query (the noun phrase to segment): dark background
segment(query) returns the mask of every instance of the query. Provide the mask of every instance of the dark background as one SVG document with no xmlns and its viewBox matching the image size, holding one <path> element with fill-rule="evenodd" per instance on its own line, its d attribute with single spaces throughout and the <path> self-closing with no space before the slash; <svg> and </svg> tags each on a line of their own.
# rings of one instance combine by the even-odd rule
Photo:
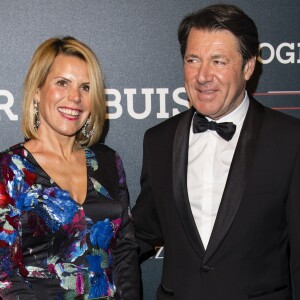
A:
<svg viewBox="0 0 300 300">
<path fill-rule="evenodd" d="M 105 74 L 109 109 L 108 134 L 105 142 L 120 153 L 124 162 L 131 199 L 133 206 L 139 190 L 139 179 L 142 156 L 142 145 L 143 135 L 146 129 L 187 108 L 188 104 L 183 87 L 183 76 L 182 63 L 177 40 L 177 28 L 182 18 L 187 14 L 206 5 L 215 3 L 214 1 L 178 0 L 66 0 L 1 0 L 0 5 L 0 119 L 1 128 L 0 148 L 3 149 L 23 140 L 20 128 L 21 114 L 21 106 L 20 101 L 22 85 L 33 52 L 40 43 L 49 37 L 71 35 L 88 44 L 98 56 Z M 300 6 L 298 0 L 239 0 L 224 2 L 238 5 L 253 18 L 258 27 L 262 49 L 262 63 L 258 62 L 255 78 L 249 83 L 249 89 L 259 101 L 268 106 L 300 118 L 300 92 L 299 79 L 300 51 L 299 24 Z M 142 263 L 144 294 L 144 300 L 154 300 L 155 290 L 159 282 L 164 252 Z"/>
</svg>

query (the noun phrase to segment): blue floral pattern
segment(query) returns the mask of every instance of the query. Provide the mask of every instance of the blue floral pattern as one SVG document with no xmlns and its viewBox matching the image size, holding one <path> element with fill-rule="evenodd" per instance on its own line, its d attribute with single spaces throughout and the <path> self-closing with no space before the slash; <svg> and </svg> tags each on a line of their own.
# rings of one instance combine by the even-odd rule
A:
<svg viewBox="0 0 300 300">
<path fill-rule="evenodd" d="M 0 209 L 0 296 L 4 297 L 1 292 L 14 287 L 9 277 L 17 272 L 21 276 L 29 278 L 59 278 L 61 287 L 66 291 L 66 296 L 72 290 L 74 295 L 84 295 L 90 299 L 106 296 L 113 296 L 115 292 L 115 286 L 112 273 L 112 263 L 113 259 L 111 249 L 122 221 L 120 214 L 113 219 L 106 218 L 98 220 L 93 220 L 85 214 L 84 205 L 80 206 L 73 200 L 68 192 L 57 187 L 52 179 L 48 177 L 48 186 L 42 183 L 39 178 L 38 164 L 22 144 L 18 144 L 1 154 Z M 26 228 L 26 238 L 33 238 L 45 237 L 49 246 L 47 258 L 33 260 L 31 265 L 25 264 L 22 250 L 23 228 Z M 93 176 L 89 176 L 91 186 L 96 193 L 108 201 L 114 201 L 109 193 Z M 94 153 L 89 149 L 85 148 L 87 168 L 91 170 L 90 174 L 98 169 L 98 162 Z M 120 178 L 121 183 L 126 179 Z M 61 235 L 64 239 L 58 239 Z"/>
</svg>

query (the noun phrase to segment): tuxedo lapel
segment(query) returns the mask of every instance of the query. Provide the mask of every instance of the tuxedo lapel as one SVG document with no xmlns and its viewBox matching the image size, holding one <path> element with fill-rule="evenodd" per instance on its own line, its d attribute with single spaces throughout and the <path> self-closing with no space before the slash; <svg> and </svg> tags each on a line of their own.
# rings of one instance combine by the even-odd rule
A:
<svg viewBox="0 0 300 300">
<path fill-rule="evenodd" d="M 205 251 L 197 228 L 194 220 L 189 201 L 188 197 L 187 188 L 187 173 L 188 155 L 189 137 L 189 133 L 191 122 L 194 112 L 192 108 L 185 112 L 182 116 L 176 129 L 173 147 L 173 187 L 174 199 L 184 230 L 190 241 L 193 247 L 200 257 L 203 257 Z"/>
<path fill-rule="evenodd" d="M 238 142 L 231 165 L 226 184 L 223 195 L 214 226 L 205 255 L 203 262 L 205 264 L 217 249 L 228 231 L 236 215 L 246 186 L 249 166 L 251 166 L 254 157 L 256 142 L 259 135 L 264 116 L 264 111 L 263 106 L 251 98 L 249 107 Z"/>
</svg>

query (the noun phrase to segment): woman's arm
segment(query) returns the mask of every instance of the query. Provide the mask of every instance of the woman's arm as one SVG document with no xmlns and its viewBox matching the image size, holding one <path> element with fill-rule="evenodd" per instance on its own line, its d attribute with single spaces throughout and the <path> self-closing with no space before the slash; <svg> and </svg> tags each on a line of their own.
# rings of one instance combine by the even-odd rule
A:
<svg viewBox="0 0 300 300">
<path fill-rule="evenodd" d="M 125 175 L 121 159 L 116 153 L 116 161 L 119 178 L 118 198 L 122 205 L 123 214 L 122 217 L 122 223 L 118 231 L 115 245 L 113 253 L 114 278 L 117 290 L 115 298 L 117 300 L 136 300 L 140 299 L 140 273 L 138 263 L 138 245 L 135 239 L 132 218 L 130 210 L 129 199 Z"/>
<path fill-rule="evenodd" d="M 27 284 L 24 279 L 27 275 L 27 271 L 24 266 L 23 261 L 23 256 L 21 242 L 21 220 L 20 222 L 21 212 L 16 204 L 16 200 L 20 195 L 20 189 L 24 188 L 22 181 L 22 171 L 17 172 L 18 168 L 19 167 L 12 162 L 10 154 L 6 153 L 0 155 L 0 296 L 3 300 L 7 299 L 12 300 L 21 298 L 24 299 L 34 299 L 34 295 Z"/>
</svg>

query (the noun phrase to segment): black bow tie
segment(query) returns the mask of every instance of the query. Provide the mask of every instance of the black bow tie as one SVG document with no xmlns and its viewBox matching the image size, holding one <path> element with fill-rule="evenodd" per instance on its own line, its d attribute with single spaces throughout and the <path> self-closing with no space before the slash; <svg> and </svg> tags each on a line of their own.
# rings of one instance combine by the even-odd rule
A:
<svg viewBox="0 0 300 300">
<path fill-rule="evenodd" d="M 231 122 L 217 123 L 213 121 L 208 121 L 205 117 L 198 113 L 197 112 L 194 116 L 193 121 L 193 132 L 195 133 L 199 133 L 204 132 L 209 129 L 210 130 L 215 130 L 218 134 L 220 136 L 227 141 L 231 140 L 234 134 L 236 129 L 236 125 Z"/>
</svg>

